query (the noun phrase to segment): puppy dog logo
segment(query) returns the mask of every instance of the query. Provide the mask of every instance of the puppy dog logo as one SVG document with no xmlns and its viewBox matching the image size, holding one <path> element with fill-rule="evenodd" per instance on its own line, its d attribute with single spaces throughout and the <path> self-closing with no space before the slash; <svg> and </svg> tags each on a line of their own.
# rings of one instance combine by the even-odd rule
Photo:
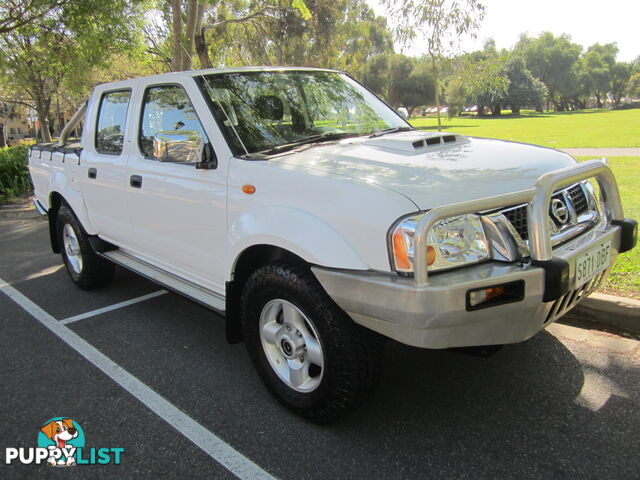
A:
<svg viewBox="0 0 640 480">
<path fill-rule="evenodd" d="M 78 448 L 83 448 L 85 441 L 84 433 L 79 424 L 70 418 L 58 417 L 54 417 L 42 426 L 38 435 L 38 447 L 48 449 L 50 453 L 47 463 L 52 466 L 63 467 L 76 466 L 76 461 L 75 454 Z"/>
<path fill-rule="evenodd" d="M 75 421 L 67 417 L 55 417 L 40 425 L 37 440 L 37 447 L 6 447 L 4 463 L 8 465 L 15 463 L 24 465 L 35 464 L 40 465 L 45 463 L 54 467 L 66 467 L 88 465 L 120 465 L 125 451 L 125 447 L 116 447 L 94 446 L 85 448 L 85 434 L 81 426 Z"/>
</svg>

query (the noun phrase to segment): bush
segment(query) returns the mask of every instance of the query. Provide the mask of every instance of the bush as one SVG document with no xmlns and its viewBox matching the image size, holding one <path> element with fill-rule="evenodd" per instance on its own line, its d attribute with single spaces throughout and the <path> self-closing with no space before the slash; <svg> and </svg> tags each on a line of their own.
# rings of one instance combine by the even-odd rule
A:
<svg viewBox="0 0 640 480">
<path fill-rule="evenodd" d="M 614 110 L 621 110 L 636 109 L 640 108 L 640 101 L 634 101 L 630 102 L 626 102 L 613 107 Z"/>
<path fill-rule="evenodd" d="M 13 146 L 15 147 L 0 148 L 0 202 L 5 202 L 15 200 L 14 198 L 32 191 L 32 186 L 27 166 L 28 147 L 24 145 Z"/>
</svg>

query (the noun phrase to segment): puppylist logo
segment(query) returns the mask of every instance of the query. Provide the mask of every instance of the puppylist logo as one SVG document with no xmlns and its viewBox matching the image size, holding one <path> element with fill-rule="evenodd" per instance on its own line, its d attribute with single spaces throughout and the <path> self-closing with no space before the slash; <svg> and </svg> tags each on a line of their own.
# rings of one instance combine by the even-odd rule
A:
<svg viewBox="0 0 640 480">
<path fill-rule="evenodd" d="M 85 434 L 78 422 L 66 417 L 54 417 L 42 425 L 39 430 L 37 440 L 37 447 L 23 448 L 5 448 L 5 464 L 19 463 L 24 465 L 45 463 L 53 467 L 72 467 L 78 465 L 110 464 L 119 465 L 121 461 L 121 456 L 125 449 L 121 447 L 104 447 L 98 448 L 92 447 L 85 450 Z"/>
</svg>

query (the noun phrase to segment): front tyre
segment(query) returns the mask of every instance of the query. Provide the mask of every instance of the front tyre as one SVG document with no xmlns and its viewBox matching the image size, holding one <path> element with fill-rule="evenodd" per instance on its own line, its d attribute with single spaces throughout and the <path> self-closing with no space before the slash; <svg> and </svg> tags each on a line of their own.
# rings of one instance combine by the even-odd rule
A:
<svg viewBox="0 0 640 480">
<path fill-rule="evenodd" d="M 363 403 L 377 383 L 382 356 L 382 342 L 378 336 L 354 323 L 326 294 L 307 267 L 277 263 L 259 268 L 247 279 L 242 296 L 242 316 L 245 341 L 249 354 L 260 377 L 274 396 L 290 409 L 317 423 L 326 423 Z"/>
<path fill-rule="evenodd" d="M 113 264 L 99 256 L 94 252 L 89 242 L 88 236 L 71 210 L 65 206 L 61 206 L 58 212 L 56 225 L 58 234 L 58 240 L 65 265 L 70 277 L 76 285 L 85 290 L 89 290 L 103 286 L 110 282 L 114 275 L 115 268 Z"/>
</svg>

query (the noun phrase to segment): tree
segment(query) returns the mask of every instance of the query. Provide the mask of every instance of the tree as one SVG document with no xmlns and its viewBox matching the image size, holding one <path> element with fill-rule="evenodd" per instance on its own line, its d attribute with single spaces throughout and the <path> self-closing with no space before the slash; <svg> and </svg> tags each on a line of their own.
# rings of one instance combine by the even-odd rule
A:
<svg viewBox="0 0 640 480">
<path fill-rule="evenodd" d="M 563 35 L 556 37 L 551 32 L 544 32 L 538 38 L 533 38 L 523 35 L 514 48 L 514 53 L 521 55 L 533 76 L 541 80 L 547 87 L 549 94 L 548 98 L 553 103 L 556 110 L 563 110 L 567 108 L 569 98 L 573 97 L 579 93 L 578 72 L 578 66 L 582 49 L 579 45 L 572 43 L 569 36 Z"/>
<path fill-rule="evenodd" d="M 404 55 L 399 54 L 395 54 L 390 57 L 389 64 L 389 69 L 387 73 L 387 89 L 385 97 L 390 105 L 396 109 L 401 106 L 406 106 L 405 100 L 410 92 L 412 86 L 410 82 L 410 77 L 414 67 L 413 59 Z"/>
<path fill-rule="evenodd" d="M 495 116 L 500 114 L 500 103 L 506 95 L 509 82 L 504 72 L 504 67 L 507 56 L 506 51 L 498 52 L 494 40 L 487 40 L 484 45 L 483 49 L 456 57 L 452 74 L 448 79 L 447 90 L 447 99 L 450 115 L 461 111 L 465 105 L 472 104 L 477 105 L 479 117 L 485 115 L 485 106 L 492 106 L 492 112 Z"/>
<path fill-rule="evenodd" d="M 393 53 L 393 39 L 385 18 L 377 15 L 364 0 L 349 0 L 347 4 L 347 8 L 341 20 L 336 23 L 337 37 L 332 49 L 338 53 L 337 58 L 338 62 L 334 67 L 355 73 L 368 61 L 377 56 Z M 310 7 L 313 16 L 313 11 Z"/>
<path fill-rule="evenodd" d="M 391 55 L 389 62 L 389 70 L 386 76 L 387 89 L 385 97 L 393 108 L 406 107 L 411 117 L 416 107 L 429 104 L 434 100 L 434 81 L 433 74 L 428 63 L 418 61 L 412 58 L 399 54 Z"/>
<path fill-rule="evenodd" d="M 521 57 L 515 56 L 507 60 L 503 69 L 504 74 L 509 83 L 504 96 L 500 102 L 501 106 L 509 106 L 514 115 L 519 115 L 521 107 L 526 106 L 532 106 L 541 109 L 546 98 L 547 91 L 546 87 L 540 80 L 536 79 L 526 67 L 525 61 Z"/>
<path fill-rule="evenodd" d="M 32 23 L 41 19 L 50 13 L 62 7 L 70 1 L 68 0 L 4 0 L 0 5 L 0 35 L 5 34 L 18 28 Z"/>
<path fill-rule="evenodd" d="M 403 104 L 408 110 L 410 118 L 413 114 L 416 107 L 432 104 L 435 100 L 435 76 L 430 63 L 427 59 L 421 59 L 416 62 L 407 82 L 407 92 L 403 99 Z"/>
<path fill-rule="evenodd" d="M 485 60 L 481 62 L 468 65 L 462 77 L 466 83 L 467 98 L 471 98 L 473 103 L 477 104 L 478 113 L 479 117 L 484 115 L 485 106 L 491 106 L 492 115 L 497 116 L 501 115 L 501 104 L 507 93 L 509 85 L 509 80 L 504 74 L 504 58 L 497 57 Z"/>
<path fill-rule="evenodd" d="M 201 68 L 211 68 L 212 64 L 207 45 L 207 33 L 211 31 L 215 34 L 219 34 L 219 29 L 234 24 L 251 24 L 260 30 L 259 21 L 270 16 L 275 11 L 282 7 L 283 2 L 266 2 L 262 1 L 254 2 L 229 2 L 219 1 L 209 2 L 205 0 L 169 0 L 168 5 L 171 12 L 170 27 L 172 42 L 171 69 L 175 71 L 188 70 L 192 68 L 194 58 L 197 54 Z M 312 17 L 310 12 L 303 0 L 288 0 L 286 8 L 295 9 L 305 21 Z M 186 10 L 182 7 L 186 2 Z M 186 23 L 182 20 L 186 15 Z M 232 16 L 227 17 L 230 12 Z"/>
<path fill-rule="evenodd" d="M 584 88 L 596 98 L 596 103 L 598 108 L 603 108 L 607 98 L 607 94 L 610 90 L 612 85 L 613 75 L 612 71 L 615 67 L 615 60 L 618 50 L 617 46 L 613 43 L 603 45 L 595 44 L 588 48 L 582 59 L 582 63 Z"/>
<path fill-rule="evenodd" d="M 94 66 L 104 64 L 110 53 L 116 50 L 129 51 L 137 44 L 140 18 L 139 2 L 135 0 L 74 0 L 49 11 L 45 16 L 27 25 L 19 26 L 0 38 L 0 47 L 5 55 L 0 58 L 0 73 L 4 83 L 17 92 L 25 92 L 30 101 L 25 103 L 37 112 L 43 141 L 51 142 L 50 121 L 52 100 L 63 86 L 73 91 L 81 89 Z"/>
<path fill-rule="evenodd" d="M 628 95 L 635 99 L 640 98 L 640 72 L 633 74 L 629 79 L 626 89 Z"/>
<path fill-rule="evenodd" d="M 624 96 L 628 82 L 630 78 L 632 68 L 631 64 L 623 62 L 616 62 L 610 69 L 610 91 L 614 104 L 618 105 Z"/>
<path fill-rule="evenodd" d="M 595 96 L 596 100 L 597 108 L 603 108 L 603 104 L 602 100 L 609 88 L 610 81 L 609 74 L 609 68 L 600 54 L 594 51 L 588 51 L 583 58 L 587 90 Z"/>
<path fill-rule="evenodd" d="M 393 108 L 406 107 L 411 117 L 416 107 L 432 103 L 434 96 L 434 79 L 429 62 L 398 54 L 392 55 L 380 55 L 372 58 L 361 70 L 358 76 L 364 85 L 386 100 Z"/>
<path fill-rule="evenodd" d="M 434 77 L 434 94 L 437 110 L 438 129 L 441 130 L 440 106 L 440 80 L 439 63 L 447 51 L 457 47 L 462 36 L 468 34 L 474 35 L 480 23 L 484 16 L 485 8 L 478 0 L 382 0 L 392 18 L 398 19 L 395 28 L 395 36 L 405 45 L 415 40 L 418 35 L 422 35 L 426 41 L 427 52 L 431 59 Z"/>
<path fill-rule="evenodd" d="M 259 0 L 210 1 L 200 0 L 187 2 L 183 0 L 172 7 L 167 1 L 161 10 L 161 25 L 146 26 L 147 41 L 152 45 L 151 52 L 172 70 L 187 69 L 196 65 L 202 69 L 220 65 L 303 65 L 327 67 L 356 72 L 374 56 L 393 52 L 393 42 L 385 18 L 376 16 L 365 0 Z M 191 40 L 191 25 L 195 28 L 193 44 Z"/>
<path fill-rule="evenodd" d="M 387 90 L 389 82 L 389 63 L 390 55 L 379 55 L 374 57 L 362 66 L 357 76 L 360 81 L 376 94 L 386 99 L 387 97 Z"/>
</svg>

